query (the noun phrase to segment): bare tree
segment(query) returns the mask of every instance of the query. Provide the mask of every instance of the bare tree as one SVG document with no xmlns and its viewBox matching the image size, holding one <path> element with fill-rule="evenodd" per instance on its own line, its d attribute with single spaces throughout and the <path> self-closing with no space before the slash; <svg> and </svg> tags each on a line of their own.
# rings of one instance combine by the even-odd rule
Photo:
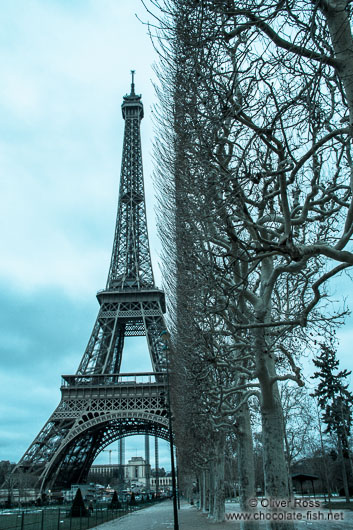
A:
<svg viewBox="0 0 353 530">
<path fill-rule="evenodd" d="M 292 467 L 295 460 L 307 456 L 310 452 L 312 440 L 317 439 L 317 423 L 315 415 L 315 404 L 304 388 L 286 383 L 280 386 L 280 393 L 283 411 L 284 423 L 284 436 L 285 450 L 289 479 L 289 490 L 292 497 L 292 486 L 290 476 Z"/>
<path fill-rule="evenodd" d="M 220 2 L 170 2 L 163 3 L 159 22 L 163 78 L 173 96 L 169 103 L 162 99 L 163 122 L 169 142 L 162 137 L 160 151 L 169 162 L 170 185 L 173 199 L 162 197 L 165 212 L 171 208 L 175 238 L 175 259 L 171 258 L 173 249 L 168 240 L 169 276 L 177 275 L 176 315 L 180 315 L 180 304 L 192 283 L 197 282 L 203 271 L 214 279 L 194 291 L 189 308 L 197 318 L 204 312 L 212 323 L 207 329 L 221 337 L 241 337 L 243 345 L 227 357 L 226 365 L 247 375 L 243 388 L 227 388 L 228 397 L 246 389 L 245 399 L 258 394 L 261 408 L 266 494 L 280 498 L 288 495 L 288 475 L 284 449 L 284 428 L 278 381 L 292 380 L 302 385 L 295 344 L 308 339 L 308 329 L 334 323 L 334 315 L 328 316 L 324 304 L 327 281 L 353 264 L 349 243 L 353 230 L 351 138 L 352 110 L 352 67 L 353 48 L 347 4 L 335 2 L 264 3 L 253 0 Z M 175 320 L 175 333 L 181 335 L 188 308 L 184 307 L 183 316 Z M 240 362 L 239 353 L 250 358 L 248 367 Z M 186 247 L 181 241 L 186 232 L 189 238 Z"/>
</svg>

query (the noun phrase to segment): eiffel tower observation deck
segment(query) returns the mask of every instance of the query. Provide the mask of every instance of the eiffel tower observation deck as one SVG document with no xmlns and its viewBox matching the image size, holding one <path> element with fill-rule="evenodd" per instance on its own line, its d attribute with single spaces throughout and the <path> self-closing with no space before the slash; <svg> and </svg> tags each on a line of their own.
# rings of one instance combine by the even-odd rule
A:
<svg viewBox="0 0 353 530">
<path fill-rule="evenodd" d="M 135 93 L 134 76 L 132 71 L 131 92 L 123 98 L 122 113 L 125 123 L 117 219 L 111 260 L 106 287 L 97 294 L 100 307 L 88 344 L 76 373 L 62 376 L 61 401 L 56 409 L 16 466 L 14 473 L 23 472 L 33 479 L 30 484 L 43 491 L 48 488 L 63 488 L 84 481 L 95 458 L 106 446 L 129 435 L 144 434 L 170 440 L 167 394 L 167 371 L 166 352 L 163 338 L 166 328 L 163 315 L 165 308 L 164 293 L 155 286 L 150 253 L 147 226 L 140 133 L 140 124 L 144 114 L 141 96 Z M 145 336 L 153 371 L 149 373 L 120 373 L 125 337 Z"/>
</svg>

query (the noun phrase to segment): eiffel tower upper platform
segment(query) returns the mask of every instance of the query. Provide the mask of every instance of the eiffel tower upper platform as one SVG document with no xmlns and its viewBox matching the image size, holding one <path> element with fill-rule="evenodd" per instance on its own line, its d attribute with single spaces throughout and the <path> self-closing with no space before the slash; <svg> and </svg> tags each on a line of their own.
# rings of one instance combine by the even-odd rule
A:
<svg viewBox="0 0 353 530">
<path fill-rule="evenodd" d="M 33 478 L 33 485 L 43 490 L 47 488 L 65 487 L 84 480 L 95 458 L 107 445 L 127 435 L 148 434 L 169 440 L 169 427 L 167 395 L 167 368 L 164 342 L 162 338 L 166 328 L 163 316 L 165 309 L 164 293 L 155 286 L 151 261 L 147 228 L 140 132 L 140 123 L 143 116 L 143 106 L 140 95 L 135 94 L 134 77 L 132 72 L 131 92 L 123 98 L 122 109 L 125 126 L 117 219 L 111 261 L 106 288 L 98 292 L 97 296 L 100 307 L 94 327 L 76 374 L 63 376 L 61 390 L 62 395 L 60 403 L 15 468 L 14 477 L 20 470 Z M 120 374 L 124 340 L 126 336 L 145 336 L 154 372 Z"/>
</svg>

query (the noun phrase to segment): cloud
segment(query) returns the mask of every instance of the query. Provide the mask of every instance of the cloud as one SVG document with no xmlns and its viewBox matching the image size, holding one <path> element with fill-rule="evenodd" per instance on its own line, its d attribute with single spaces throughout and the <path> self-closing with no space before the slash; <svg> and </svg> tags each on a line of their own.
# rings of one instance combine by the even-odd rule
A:
<svg viewBox="0 0 353 530">
<path fill-rule="evenodd" d="M 50 0 L 14 0 L 1 3 L 0 67 L 2 74 L 0 93 L 0 352 L 1 359 L 0 412 L 2 429 L 0 433 L 0 459 L 18 460 L 48 419 L 60 400 L 60 375 L 76 371 L 91 333 L 98 309 L 95 292 L 105 286 L 115 226 L 124 124 L 121 114 L 122 97 L 130 89 L 130 69 L 136 69 L 136 90 L 143 95 L 145 117 L 142 123 L 143 155 L 150 239 L 157 283 L 161 283 L 157 265 L 159 248 L 154 221 L 154 193 L 151 181 L 152 125 L 150 107 L 154 102 L 154 91 L 151 83 L 154 54 L 146 29 L 135 17 L 135 11 L 146 17 L 140 0 Z M 144 370 L 150 370 L 146 343 L 126 341 L 123 360 L 125 369 L 132 372 L 138 364 Z M 131 437 L 127 444 L 127 455 L 137 442 Z"/>
<path fill-rule="evenodd" d="M 89 337 L 98 305 L 87 300 L 74 301 L 58 290 L 45 289 L 28 294 L 1 284 L 0 325 L 1 348 L 0 411 L 2 430 L 0 434 L 0 459 L 18 460 L 47 420 L 59 402 L 60 396 L 60 382 L 61 374 L 75 372 Z M 13 433 L 13 442 L 8 448 L 7 443 Z"/>
<path fill-rule="evenodd" d="M 75 300 L 65 295 L 62 291 L 51 289 L 38 290 L 34 293 L 28 293 L 10 288 L 3 284 L 1 288 L 0 327 L 2 353 L 6 353 L 2 359 L 2 366 L 17 370 L 23 366 L 30 365 L 25 369 L 35 372 L 41 367 L 46 369 L 53 366 L 53 361 L 58 361 L 59 367 L 70 358 L 73 370 L 75 360 L 79 359 L 82 350 L 85 345 L 81 336 L 86 335 L 87 340 L 99 306 L 94 297 L 90 300 Z"/>
<path fill-rule="evenodd" d="M 5 28 L 11 28 L 0 43 L 0 64 L 3 82 L 0 88 L 0 182 L 2 211 L 0 221 L 0 251 L 2 256 L 0 275 L 25 289 L 56 285 L 80 296 L 93 285 L 98 289 L 104 286 L 112 243 L 118 194 L 118 185 L 124 123 L 120 111 L 121 98 L 129 89 L 131 66 L 137 70 L 136 87 L 151 104 L 154 92 L 150 82 L 151 77 L 152 47 L 145 28 L 135 17 L 135 11 L 141 11 L 141 4 L 136 1 L 128 3 L 104 0 L 71 3 L 16 0 L 1 8 Z M 148 110 L 143 125 L 145 136 L 144 151 L 149 153 L 152 127 Z M 151 207 L 151 164 L 145 156 L 146 190 Z M 154 231 L 152 211 L 150 206 L 151 238 Z"/>
</svg>

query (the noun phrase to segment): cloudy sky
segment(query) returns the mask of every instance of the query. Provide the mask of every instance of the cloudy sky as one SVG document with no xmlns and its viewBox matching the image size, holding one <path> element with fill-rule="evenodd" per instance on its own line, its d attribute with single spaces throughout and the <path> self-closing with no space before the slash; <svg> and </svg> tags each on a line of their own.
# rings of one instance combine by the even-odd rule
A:
<svg viewBox="0 0 353 530">
<path fill-rule="evenodd" d="M 121 115 L 122 96 L 130 91 L 130 69 L 136 69 L 136 91 L 143 94 L 145 117 L 142 123 L 142 134 L 147 203 L 152 255 L 158 284 L 158 241 L 156 236 L 153 199 L 151 151 L 152 130 L 151 107 L 155 102 L 152 65 L 155 58 L 146 27 L 137 18 L 147 19 L 147 14 L 138 0 L 13 0 L 1 3 L 0 66 L 1 75 L 0 94 L 0 335 L 1 339 L 0 406 L 0 458 L 17 462 L 60 401 L 60 375 L 75 372 L 89 338 L 99 308 L 95 293 L 105 286 L 112 245 L 117 204 L 124 122 Z M 138 342 L 126 350 L 123 368 L 133 370 L 137 361 L 142 371 L 150 366 L 145 342 Z M 142 453 L 142 437 L 127 439 L 127 457 Z M 167 448 L 161 443 L 161 463 L 167 465 Z M 108 462 L 108 453 L 102 453 L 99 462 Z"/>
<path fill-rule="evenodd" d="M 152 65 L 156 58 L 145 27 L 134 14 L 145 20 L 147 16 L 139 0 L 13 0 L 0 2 L 1 29 L 0 38 L 0 301 L 0 347 L 1 353 L 0 390 L 0 459 L 18 461 L 60 401 L 60 375 L 75 372 L 86 346 L 98 309 L 95 293 L 106 285 L 115 222 L 124 123 L 121 114 L 122 96 L 129 91 L 131 69 L 136 69 L 136 91 L 143 94 L 145 117 L 142 123 L 142 136 L 150 241 L 157 283 L 161 284 L 158 268 L 159 243 L 156 235 L 153 200 L 151 144 L 153 133 L 151 105 L 155 102 Z M 144 342 L 139 339 L 124 352 L 123 370 L 133 370 L 137 364 L 142 371 L 150 367 Z M 352 368 L 353 323 L 351 317 L 339 332 L 341 367 Z M 351 281 L 343 279 L 334 285 L 335 297 L 340 303 L 345 295 L 353 308 Z M 127 457 L 142 454 L 143 440 L 138 436 L 127 440 Z M 161 464 L 168 467 L 168 448 L 161 443 Z M 98 463 L 108 462 L 108 453 L 101 453 Z"/>
</svg>

